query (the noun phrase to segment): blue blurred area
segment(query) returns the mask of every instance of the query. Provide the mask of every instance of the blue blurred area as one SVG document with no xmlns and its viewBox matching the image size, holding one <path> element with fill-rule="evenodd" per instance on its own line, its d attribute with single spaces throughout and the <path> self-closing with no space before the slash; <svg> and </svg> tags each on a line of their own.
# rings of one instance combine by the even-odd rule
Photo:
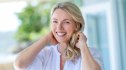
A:
<svg viewBox="0 0 126 70">
<path fill-rule="evenodd" d="M 84 4 L 82 8 L 82 9 L 86 23 L 86 28 L 85 32 L 88 38 L 88 43 L 90 47 L 96 47 L 101 51 L 102 55 L 102 56 L 104 67 L 105 70 L 126 70 L 126 54 L 125 56 L 126 50 L 126 12 L 126 1 L 124 0 L 84 0 Z"/>
<path fill-rule="evenodd" d="M 14 31 L 10 31 L 8 32 L 0 32 L 0 45 L 1 49 L 0 47 L 0 53 L 4 53 L 9 51 L 7 49 L 11 48 L 16 46 L 16 41 L 14 40 L 14 36 L 15 32 Z"/>
</svg>

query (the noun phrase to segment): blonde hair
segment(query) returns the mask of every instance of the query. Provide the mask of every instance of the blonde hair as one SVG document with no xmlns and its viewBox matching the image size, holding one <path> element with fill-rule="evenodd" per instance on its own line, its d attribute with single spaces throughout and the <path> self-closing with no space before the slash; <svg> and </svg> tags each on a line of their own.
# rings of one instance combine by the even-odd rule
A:
<svg viewBox="0 0 126 70">
<path fill-rule="evenodd" d="M 83 31 L 84 27 L 84 23 L 85 25 L 84 20 L 82 14 L 79 8 L 74 4 L 70 2 L 59 2 L 61 3 L 57 3 L 52 9 L 51 14 L 51 16 L 56 9 L 61 9 L 68 13 L 72 18 L 76 24 L 76 30 L 73 34 L 69 41 L 66 51 L 66 57 L 71 60 L 73 60 L 75 57 L 80 55 L 80 49 L 76 47 L 75 46 L 77 39 L 77 32 L 79 31 Z"/>
</svg>

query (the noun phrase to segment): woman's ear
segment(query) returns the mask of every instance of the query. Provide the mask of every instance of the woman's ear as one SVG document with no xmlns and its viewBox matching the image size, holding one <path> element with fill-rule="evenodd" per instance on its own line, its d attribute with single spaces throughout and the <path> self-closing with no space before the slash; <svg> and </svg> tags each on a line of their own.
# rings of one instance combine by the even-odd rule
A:
<svg viewBox="0 0 126 70">
<path fill-rule="evenodd" d="M 81 24 L 77 23 L 79 24 L 76 24 L 76 28 L 75 31 L 79 31 L 81 28 Z"/>
<path fill-rule="evenodd" d="M 75 28 L 75 32 L 79 31 L 77 30 L 79 29 Z"/>
</svg>

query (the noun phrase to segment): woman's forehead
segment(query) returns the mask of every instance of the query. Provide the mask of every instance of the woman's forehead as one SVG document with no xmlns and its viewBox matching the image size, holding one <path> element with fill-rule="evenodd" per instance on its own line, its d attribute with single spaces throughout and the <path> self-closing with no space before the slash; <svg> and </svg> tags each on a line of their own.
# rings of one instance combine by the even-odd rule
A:
<svg viewBox="0 0 126 70">
<path fill-rule="evenodd" d="M 72 19 L 71 15 L 69 14 L 65 11 L 61 9 L 56 9 L 53 13 L 51 17 L 53 19 Z"/>
</svg>

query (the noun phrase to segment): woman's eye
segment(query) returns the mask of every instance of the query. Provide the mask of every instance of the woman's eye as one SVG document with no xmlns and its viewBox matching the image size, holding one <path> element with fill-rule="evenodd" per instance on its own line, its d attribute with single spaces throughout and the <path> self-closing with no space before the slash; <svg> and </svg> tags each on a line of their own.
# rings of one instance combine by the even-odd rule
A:
<svg viewBox="0 0 126 70">
<path fill-rule="evenodd" d="M 64 23 L 70 24 L 70 22 L 66 22 Z"/>
<path fill-rule="evenodd" d="M 57 23 L 57 21 L 53 21 L 53 23 Z"/>
</svg>

